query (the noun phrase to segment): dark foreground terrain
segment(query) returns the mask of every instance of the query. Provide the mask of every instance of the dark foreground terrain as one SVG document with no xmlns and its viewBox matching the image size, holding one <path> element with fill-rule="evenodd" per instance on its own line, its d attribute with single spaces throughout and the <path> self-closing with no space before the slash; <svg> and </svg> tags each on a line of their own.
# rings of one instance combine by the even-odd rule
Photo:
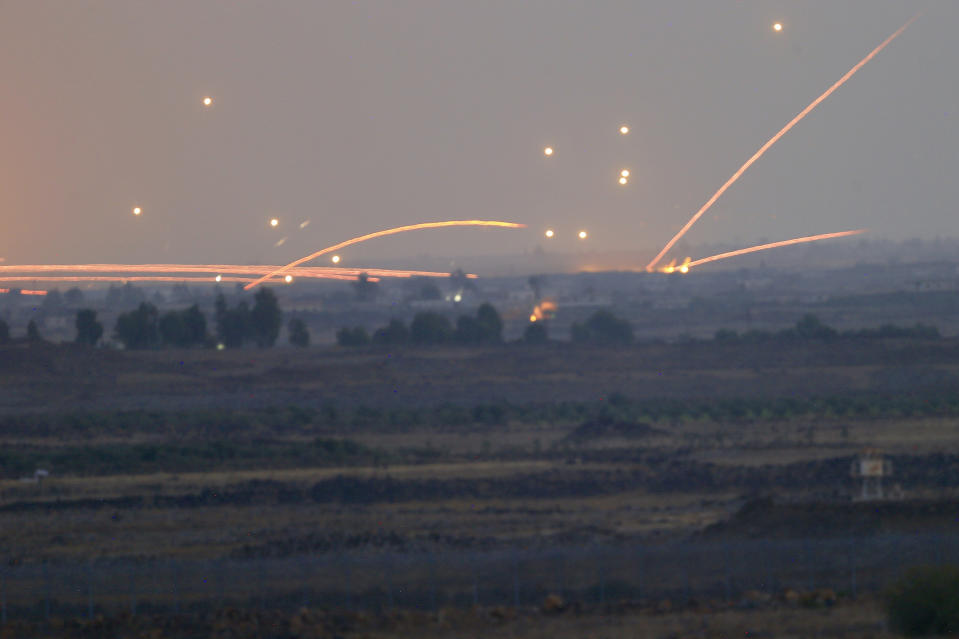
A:
<svg viewBox="0 0 959 639">
<path fill-rule="evenodd" d="M 707 342 L 606 348 L 562 344 L 413 350 L 187 351 L 128 353 L 45 345 L 3 347 L 0 356 L 0 523 L 7 636 L 248 636 L 478 636 L 506 631 L 516 636 L 583 636 L 563 631 L 619 636 L 724 636 L 749 630 L 752 636 L 881 636 L 881 615 L 871 597 L 908 564 L 959 557 L 956 491 L 959 475 L 959 340 L 841 339 L 756 344 Z M 885 486 L 897 499 L 880 503 L 858 503 L 851 464 L 865 448 L 881 449 L 893 468 Z M 795 624 L 794 634 L 776 634 L 777 623 Z"/>
</svg>

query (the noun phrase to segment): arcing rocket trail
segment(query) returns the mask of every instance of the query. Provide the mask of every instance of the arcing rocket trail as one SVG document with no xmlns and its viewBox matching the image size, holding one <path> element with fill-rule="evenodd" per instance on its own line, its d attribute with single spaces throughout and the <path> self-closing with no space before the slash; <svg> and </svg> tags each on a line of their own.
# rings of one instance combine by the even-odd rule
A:
<svg viewBox="0 0 959 639">
<path fill-rule="evenodd" d="M 700 265 L 747 254 L 775 248 L 830 239 L 850 236 L 860 234 L 866 232 L 863 228 L 858 230 L 854 230 L 830 233 L 804 237 L 764 244 L 723 253 L 683 263 L 687 270 Z"/>
<path fill-rule="evenodd" d="M 719 198 L 725 191 L 737 181 L 750 166 L 754 163 L 771 147 L 794 126 L 847 81 L 860 69 L 896 38 L 922 14 L 916 14 L 847 72 L 836 82 L 798 114 L 770 139 L 739 168 L 707 201 L 649 263 L 646 267 L 646 271 L 652 272 L 660 261 L 676 243 Z"/>
<path fill-rule="evenodd" d="M 320 250 L 281 267 L 257 280 L 246 285 L 243 289 L 248 290 L 272 277 L 286 273 L 290 269 L 328 253 L 359 243 L 380 237 L 417 230 L 436 228 L 462 226 L 477 226 L 511 228 L 525 228 L 526 225 L 517 223 L 499 221 L 479 220 L 451 220 L 453 221 L 430 222 L 391 228 L 356 237 Z"/>
</svg>

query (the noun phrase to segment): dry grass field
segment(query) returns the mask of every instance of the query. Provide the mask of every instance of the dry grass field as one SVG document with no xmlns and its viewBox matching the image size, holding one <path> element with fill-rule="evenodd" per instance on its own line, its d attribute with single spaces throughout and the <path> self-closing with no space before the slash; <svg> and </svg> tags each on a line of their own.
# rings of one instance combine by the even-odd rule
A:
<svg viewBox="0 0 959 639">
<path fill-rule="evenodd" d="M 959 484 L 959 343 L 949 340 L 885 340 L 869 342 L 785 344 L 776 349 L 712 343 L 639 345 L 622 349 L 551 346 L 393 351 L 366 350 L 109 352 L 45 345 L 0 348 L 0 546 L 9 565 L 69 564 L 90 561 L 240 561 L 304 556 L 333 559 L 342 553 L 446 553 L 669 544 L 678 540 L 933 533 L 956 534 L 959 524 L 946 514 Z M 586 609 L 559 614 L 449 610 L 409 626 L 364 622 L 337 633 L 341 636 L 687 637 L 884 637 L 877 604 L 866 598 L 828 609 L 707 607 Z M 851 460 L 865 448 L 880 448 L 890 457 L 905 502 L 880 513 L 848 509 L 830 525 L 789 504 L 852 504 Z M 762 496 L 785 505 L 752 511 L 746 520 L 736 513 Z M 37 467 L 51 472 L 42 482 L 25 481 Z"/>
</svg>

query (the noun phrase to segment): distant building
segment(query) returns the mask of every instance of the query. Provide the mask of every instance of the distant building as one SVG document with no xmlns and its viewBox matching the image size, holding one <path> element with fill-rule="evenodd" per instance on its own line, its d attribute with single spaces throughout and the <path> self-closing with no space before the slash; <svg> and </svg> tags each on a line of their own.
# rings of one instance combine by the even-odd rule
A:
<svg viewBox="0 0 959 639">
<path fill-rule="evenodd" d="M 864 501 L 881 500 L 886 498 L 883 485 L 883 479 L 892 475 L 892 465 L 890 461 L 886 460 L 880 451 L 873 449 L 868 449 L 852 462 L 851 475 L 861 480 L 861 488 L 857 499 Z"/>
</svg>

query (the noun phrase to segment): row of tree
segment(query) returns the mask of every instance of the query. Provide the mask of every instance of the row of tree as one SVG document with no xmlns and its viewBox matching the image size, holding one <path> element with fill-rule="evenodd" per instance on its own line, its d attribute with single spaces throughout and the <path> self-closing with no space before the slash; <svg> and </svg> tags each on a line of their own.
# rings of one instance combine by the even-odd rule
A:
<svg viewBox="0 0 959 639">
<path fill-rule="evenodd" d="M 28 341 L 35 342 L 42 341 L 42 339 L 36 322 L 31 319 L 28 323 L 26 333 L 26 337 Z M 10 341 L 10 328 L 6 321 L 0 318 L 0 344 L 4 344 Z"/>
<path fill-rule="evenodd" d="M 160 314 L 155 306 L 147 302 L 141 302 L 137 309 L 118 316 L 114 333 L 127 349 L 146 349 L 164 346 L 180 347 L 211 346 L 214 339 L 208 333 L 206 318 L 197 305 L 179 311 L 173 310 Z M 217 297 L 214 304 L 216 340 L 227 347 L 236 348 L 251 342 L 262 348 L 273 347 L 279 335 L 282 319 L 282 313 L 275 295 L 269 288 L 260 288 L 254 296 L 252 307 L 244 300 L 231 307 L 222 294 Z M 292 343 L 309 344 L 309 335 L 302 321 L 294 320 L 290 336 L 296 335 Z M 78 341 L 91 343 L 89 339 L 81 339 L 80 313 L 77 319 Z"/>
<path fill-rule="evenodd" d="M 136 309 L 118 316 L 114 330 L 115 337 L 128 349 L 150 349 L 164 347 L 211 347 L 219 343 L 231 348 L 241 347 L 250 342 L 262 348 L 273 347 L 279 335 L 283 314 L 275 295 L 269 288 L 262 288 L 255 294 L 252 308 L 244 300 L 231 307 L 222 294 L 217 297 L 214 305 L 215 321 L 215 336 L 209 333 L 205 316 L 196 303 L 185 310 L 172 310 L 161 314 L 153 304 L 142 301 Z M 103 327 L 97 320 L 95 310 L 82 309 L 76 315 L 77 343 L 96 345 L 103 335 Z M 288 323 L 289 342 L 297 346 L 307 346 L 310 341 L 309 331 L 302 320 L 295 318 Z"/>
<path fill-rule="evenodd" d="M 238 348 L 250 343 L 265 349 L 274 345 L 280 332 L 282 313 L 274 293 L 269 288 L 261 288 L 254 297 L 253 307 L 243 300 L 231 307 L 221 293 L 215 300 L 215 336 L 208 333 L 206 318 L 197 305 L 160 314 L 154 305 L 143 301 L 135 310 L 118 315 L 113 335 L 128 349 L 147 349 L 165 347 L 211 347 L 219 343 L 230 348 Z M 339 346 L 358 347 L 373 344 L 382 346 L 458 344 L 476 345 L 502 343 L 503 322 L 498 312 L 490 303 L 483 303 L 473 315 L 460 315 L 454 324 L 447 316 L 436 312 L 419 312 L 408 326 L 397 318 L 370 334 L 363 326 L 343 327 L 335 334 Z M 742 333 L 726 329 L 718 330 L 713 337 L 716 342 L 760 342 L 770 340 L 813 340 L 899 338 L 937 339 L 941 336 L 935 327 L 919 324 L 909 327 L 887 324 L 875 329 L 860 329 L 841 332 L 821 322 L 815 315 L 807 314 L 792 327 L 776 332 L 753 330 Z M 630 322 L 604 310 L 595 312 L 584 321 L 571 324 L 572 342 L 625 346 L 635 340 Z M 80 309 L 76 315 L 76 342 L 93 346 L 99 342 L 104 331 L 93 309 Z M 310 342 L 310 334 L 304 322 L 297 317 L 288 322 L 288 339 L 293 346 L 306 347 Z M 532 344 L 546 343 L 548 339 L 548 322 L 540 321 L 528 324 L 521 341 Z M 42 341 L 37 325 L 32 319 L 27 330 L 28 341 Z M 0 318 L 0 344 L 10 340 L 8 324 Z"/>
<path fill-rule="evenodd" d="M 463 315 L 457 318 L 455 325 L 444 315 L 436 312 L 421 312 L 416 314 L 408 328 L 401 320 L 393 319 L 385 326 L 377 329 L 371 337 L 363 326 L 343 327 L 337 333 L 337 343 L 342 346 L 357 347 L 368 345 L 402 345 L 410 343 L 419 345 L 456 344 L 493 344 L 502 342 L 503 323 L 497 310 L 486 302 L 478 308 L 475 316 Z M 582 323 L 574 323 L 572 327 L 572 338 L 574 342 L 601 344 L 627 344 L 633 341 L 633 333 L 629 322 L 614 315 L 608 311 L 598 311 Z M 532 344 L 540 344 L 548 341 L 547 321 L 531 322 L 524 331 L 523 341 Z"/>
<path fill-rule="evenodd" d="M 918 323 L 913 326 L 899 326 L 891 324 L 884 324 L 877 328 L 869 328 L 840 331 L 824 323 L 815 314 L 806 314 L 792 327 L 775 332 L 755 329 L 741 333 L 728 329 L 720 329 L 713 335 L 716 342 L 761 342 L 775 340 L 818 340 L 827 341 L 839 339 L 872 339 L 895 338 L 938 339 L 942 336 L 936 327 Z"/>
<path fill-rule="evenodd" d="M 455 325 L 445 315 L 435 312 L 421 312 L 416 314 L 408 327 L 401 320 L 393 319 L 385 326 L 375 330 L 371 337 L 363 326 L 343 327 L 337 333 L 336 337 L 338 345 L 354 347 L 367 345 L 371 343 L 378 345 L 403 345 L 407 344 L 432 345 L 453 343 L 468 344 L 493 344 L 502 342 L 503 322 L 497 310 L 491 304 L 485 303 L 478 307 L 475 316 L 463 315 L 457 318 Z"/>
</svg>

